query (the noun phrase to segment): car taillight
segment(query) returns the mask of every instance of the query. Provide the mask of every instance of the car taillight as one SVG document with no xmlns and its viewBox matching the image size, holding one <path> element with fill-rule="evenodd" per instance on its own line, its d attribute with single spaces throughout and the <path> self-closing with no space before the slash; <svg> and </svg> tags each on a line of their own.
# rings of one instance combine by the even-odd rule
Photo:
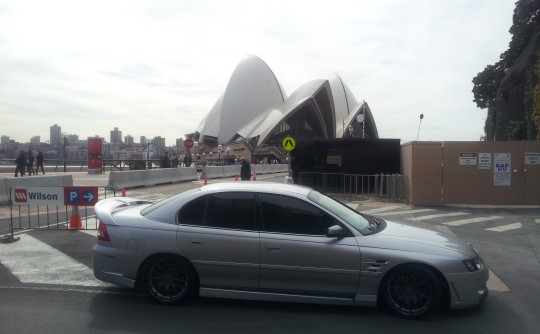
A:
<svg viewBox="0 0 540 334">
<path fill-rule="evenodd" d="M 98 240 L 105 241 L 110 241 L 106 225 L 104 223 L 100 221 L 97 232 L 97 236 Z"/>
</svg>

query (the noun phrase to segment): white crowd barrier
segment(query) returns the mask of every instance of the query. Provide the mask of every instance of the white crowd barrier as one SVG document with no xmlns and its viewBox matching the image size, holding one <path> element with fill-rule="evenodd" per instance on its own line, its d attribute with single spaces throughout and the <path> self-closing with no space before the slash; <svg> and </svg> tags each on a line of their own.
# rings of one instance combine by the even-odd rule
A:
<svg viewBox="0 0 540 334">
<path fill-rule="evenodd" d="M 184 167 L 180 168 L 173 168 L 129 171 L 116 171 L 110 172 L 109 177 L 108 185 L 116 190 L 137 187 L 159 185 L 157 184 L 174 183 L 184 181 L 193 181 L 198 179 L 197 175 L 197 171 L 195 167 Z"/>
<path fill-rule="evenodd" d="M 240 175 L 241 165 L 232 165 L 230 166 L 204 166 L 202 170 L 204 174 L 208 179 L 217 178 L 224 178 L 233 177 L 237 174 Z M 269 164 L 263 165 L 251 164 L 251 171 L 257 174 L 267 174 L 284 172 L 288 172 L 288 164 Z"/>
<path fill-rule="evenodd" d="M 73 186 L 73 179 L 72 175 L 67 174 L 65 175 L 39 175 L 20 177 L 15 178 L 13 177 L 4 177 L 0 178 L 0 204 L 8 204 L 9 202 L 10 191 L 12 187 L 57 187 Z"/>
</svg>

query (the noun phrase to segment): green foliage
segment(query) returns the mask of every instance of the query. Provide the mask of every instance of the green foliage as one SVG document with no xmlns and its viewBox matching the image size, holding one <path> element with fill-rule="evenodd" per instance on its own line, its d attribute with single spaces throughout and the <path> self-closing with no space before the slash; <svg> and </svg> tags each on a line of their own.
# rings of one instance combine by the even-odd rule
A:
<svg viewBox="0 0 540 334">
<path fill-rule="evenodd" d="M 535 125 L 536 131 L 536 139 L 540 141 L 540 58 L 536 63 L 534 71 L 536 76 L 536 85 L 532 88 L 533 108 L 532 115 L 532 119 Z"/>
<path fill-rule="evenodd" d="M 506 140 L 513 141 L 526 140 L 527 138 L 527 131 L 526 122 L 524 121 L 510 121 L 508 125 L 506 126 L 505 137 Z"/>
<path fill-rule="evenodd" d="M 478 73 L 472 80 L 473 86 L 474 101 L 480 109 L 484 109 L 494 105 L 496 97 L 497 90 L 501 81 L 504 76 L 504 70 L 511 67 L 536 34 L 540 32 L 540 0 L 517 0 L 513 18 L 513 23 L 509 31 L 512 35 L 508 50 L 500 55 L 501 60 L 493 65 L 487 65 L 483 71 Z"/>
<path fill-rule="evenodd" d="M 473 102 L 475 102 L 479 108 L 483 109 L 492 106 L 494 106 L 498 87 L 504 75 L 503 69 L 501 68 L 500 62 L 495 65 L 487 65 L 483 71 L 478 73 L 476 77 L 474 77 L 472 81 L 474 85 L 473 90 L 474 98 Z"/>
</svg>

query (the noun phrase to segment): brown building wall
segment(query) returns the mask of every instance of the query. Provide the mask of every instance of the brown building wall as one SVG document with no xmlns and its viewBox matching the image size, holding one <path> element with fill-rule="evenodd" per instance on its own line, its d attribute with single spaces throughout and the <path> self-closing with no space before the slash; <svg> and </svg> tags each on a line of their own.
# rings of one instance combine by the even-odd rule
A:
<svg viewBox="0 0 540 334">
<path fill-rule="evenodd" d="M 521 141 L 519 142 L 413 142 L 402 145 L 402 174 L 406 176 L 408 193 L 407 199 L 411 205 L 474 204 L 540 205 L 540 163 L 534 163 L 534 158 L 540 156 L 540 142 L 532 141 Z M 533 153 L 532 158 L 528 158 L 526 163 L 525 153 Z"/>
</svg>

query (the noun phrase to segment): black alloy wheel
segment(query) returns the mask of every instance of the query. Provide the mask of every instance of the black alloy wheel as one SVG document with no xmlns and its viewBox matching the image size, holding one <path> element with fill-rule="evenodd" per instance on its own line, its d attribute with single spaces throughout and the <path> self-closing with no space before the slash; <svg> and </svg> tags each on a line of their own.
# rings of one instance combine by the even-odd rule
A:
<svg viewBox="0 0 540 334">
<path fill-rule="evenodd" d="M 401 316 L 409 318 L 419 318 L 427 315 L 439 305 L 441 298 L 441 286 L 436 276 L 428 269 L 419 265 L 407 265 L 392 272 L 384 282 L 383 291 L 385 305 L 393 312 Z"/>
<path fill-rule="evenodd" d="M 195 275 L 191 266 L 187 261 L 181 258 L 173 256 L 163 256 L 150 260 L 145 267 L 143 279 L 147 293 L 156 301 L 162 304 L 177 304 L 189 299 L 195 290 Z"/>
</svg>

